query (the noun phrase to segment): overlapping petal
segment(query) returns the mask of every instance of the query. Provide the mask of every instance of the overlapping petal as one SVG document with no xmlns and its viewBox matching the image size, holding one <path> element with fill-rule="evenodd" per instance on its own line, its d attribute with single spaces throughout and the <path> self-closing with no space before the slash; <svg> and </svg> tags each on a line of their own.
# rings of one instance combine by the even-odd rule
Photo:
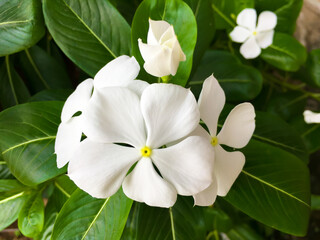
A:
<svg viewBox="0 0 320 240">
<path fill-rule="evenodd" d="M 125 147 L 113 144 L 106 144 L 93 142 L 88 139 L 85 139 L 78 148 L 68 166 L 68 176 L 74 181 L 77 186 L 88 193 L 92 196 L 98 198 L 106 198 L 117 192 L 130 168 L 140 157 L 140 153 L 136 148 Z"/>
<path fill-rule="evenodd" d="M 243 57 L 247 59 L 251 59 L 255 58 L 260 55 L 261 51 L 261 49 L 258 44 L 254 36 L 252 36 L 242 44 L 240 48 L 240 52 L 243 56 Z"/>
<path fill-rule="evenodd" d="M 177 193 L 175 188 L 158 174 L 154 168 L 150 159 L 151 158 L 142 158 L 137 164 L 133 170 L 125 179 L 122 186 L 125 194 L 130 198 L 136 201 L 140 202 L 144 202 L 150 206 L 167 207 L 167 208 L 173 206 L 177 198 Z"/>
<path fill-rule="evenodd" d="M 236 26 L 229 35 L 230 35 L 231 39 L 235 42 L 242 43 L 249 38 L 249 37 L 251 33 L 248 29 L 241 26 Z"/>
<path fill-rule="evenodd" d="M 253 105 L 249 103 L 243 103 L 236 106 L 229 114 L 221 130 L 218 135 L 219 144 L 224 144 L 228 146 L 236 148 L 240 148 L 244 147 L 248 143 L 251 138 L 255 128 L 255 113 Z"/>
<path fill-rule="evenodd" d="M 277 23 L 277 18 L 276 14 L 270 11 L 264 11 L 262 12 L 261 12 L 258 18 L 258 22 L 256 30 L 259 31 L 265 31 L 272 30 L 276 27 Z"/>
<path fill-rule="evenodd" d="M 269 30 L 271 31 L 259 32 L 258 32 L 256 36 L 256 40 L 259 46 L 264 49 L 271 45 L 273 41 L 274 31 L 275 30 Z"/>
<path fill-rule="evenodd" d="M 161 36 L 163 35 L 168 28 L 170 28 L 170 24 L 168 22 L 160 20 L 161 21 L 156 21 L 149 19 L 149 29 L 147 39 L 147 43 L 153 45 L 159 44 Z"/>
<path fill-rule="evenodd" d="M 171 84 L 153 84 L 145 89 L 141 97 L 141 109 L 146 125 L 148 136 L 146 145 L 152 148 L 158 148 L 166 144 L 177 140 L 186 136 L 196 128 L 199 122 L 200 116 L 196 100 L 191 91 L 180 86 Z"/>
<path fill-rule="evenodd" d="M 207 188 L 201 192 L 195 195 L 193 195 L 194 200 L 194 204 L 200 206 L 208 206 L 212 205 L 215 201 L 216 200 L 218 187 L 216 178 L 213 175 L 213 180 L 211 185 Z"/>
<path fill-rule="evenodd" d="M 208 145 L 206 139 L 196 136 L 191 136 L 180 142 L 179 143 L 164 149 L 154 149 L 151 157 L 155 165 L 156 165 L 164 179 L 171 183 L 177 190 L 178 194 L 183 195 L 193 195 L 207 188 L 212 183 L 212 173 L 214 164 L 214 151 L 212 146 Z"/>
<path fill-rule="evenodd" d="M 237 23 L 238 25 L 246 28 L 252 31 L 254 30 L 256 26 L 257 14 L 255 9 L 251 9 L 247 8 L 249 9 L 245 9 L 238 14 L 237 19 Z"/>
</svg>

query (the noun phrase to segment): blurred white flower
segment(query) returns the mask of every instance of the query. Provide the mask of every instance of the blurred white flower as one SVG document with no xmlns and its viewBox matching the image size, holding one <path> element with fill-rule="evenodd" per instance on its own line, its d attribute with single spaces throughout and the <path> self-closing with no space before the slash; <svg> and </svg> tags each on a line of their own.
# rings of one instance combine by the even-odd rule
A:
<svg viewBox="0 0 320 240">
<path fill-rule="evenodd" d="M 199 99 L 200 116 L 208 128 L 209 130 L 209 134 L 204 128 L 199 125 L 198 128 L 190 135 L 196 135 L 201 136 L 207 140 L 206 144 L 214 150 L 214 166 L 213 168 L 214 180 L 210 186 L 202 192 L 194 195 L 195 205 L 207 206 L 213 204 L 217 195 L 221 196 L 225 196 L 240 173 L 245 163 L 245 158 L 244 154 L 238 151 L 232 152 L 228 152 L 223 149 L 220 144 L 235 148 L 242 148 L 247 145 L 255 129 L 255 113 L 253 105 L 249 103 L 243 103 L 236 106 L 229 114 L 220 132 L 217 135 L 217 129 L 218 119 L 225 103 L 225 94 L 218 82 L 212 75 L 204 81 L 202 90 Z"/>
<path fill-rule="evenodd" d="M 235 42 L 243 43 L 240 48 L 240 52 L 244 58 L 249 59 L 255 58 L 261 54 L 261 48 L 266 48 L 271 45 L 273 41 L 274 29 L 277 23 L 277 18 L 276 14 L 270 11 L 265 11 L 260 14 L 258 19 L 258 23 L 256 26 L 257 14 L 255 9 L 245 9 L 241 11 L 237 17 L 237 25 L 230 34 L 231 39 Z"/>
<path fill-rule="evenodd" d="M 144 202 L 150 206 L 169 207 L 175 203 L 178 194 L 183 195 L 193 195 L 207 188 L 212 183 L 212 173 L 210 152 L 212 147 L 207 147 L 205 139 L 198 136 L 193 136 L 180 140 L 190 134 L 199 124 L 200 115 L 197 103 L 191 91 L 182 87 L 171 84 L 152 84 L 145 89 L 140 97 L 128 88 L 112 87 L 103 88 L 93 95 L 88 108 L 84 113 L 84 133 L 87 137 L 79 146 L 69 163 L 68 174 L 77 186 L 96 198 L 105 198 L 114 194 L 122 186 L 124 193 L 130 198 L 140 202 Z M 129 175 L 128 171 L 133 168 Z"/>
<path fill-rule="evenodd" d="M 149 29 L 147 39 L 147 44 L 143 43 L 141 39 L 138 39 L 139 48 L 142 56 L 145 62 L 144 65 L 145 70 L 150 74 L 157 77 L 162 77 L 170 75 L 175 75 L 179 66 L 180 61 L 185 61 L 186 57 L 181 48 L 178 40 L 175 34 L 173 26 L 165 21 L 154 21 L 149 18 Z"/>
<path fill-rule="evenodd" d="M 320 123 L 320 113 L 316 113 L 309 110 L 307 110 L 303 112 L 305 122 L 309 124 L 314 123 Z"/>
<path fill-rule="evenodd" d="M 137 80 L 133 81 L 138 75 L 140 68 L 134 57 L 120 56 L 106 65 L 95 75 L 94 79 L 88 79 L 79 84 L 75 91 L 67 99 L 62 110 L 61 119 L 61 123 L 59 126 L 55 143 L 55 152 L 57 156 L 57 164 L 58 168 L 62 167 L 67 163 L 68 163 L 75 150 L 80 143 L 82 135 L 82 115 L 73 116 L 77 113 L 83 113 L 86 109 L 88 103 L 92 96 L 93 88 L 96 91 L 105 87 L 118 86 L 126 86 L 138 92 L 143 90 L 148 84 L 145 82 Z"/>
</svg>

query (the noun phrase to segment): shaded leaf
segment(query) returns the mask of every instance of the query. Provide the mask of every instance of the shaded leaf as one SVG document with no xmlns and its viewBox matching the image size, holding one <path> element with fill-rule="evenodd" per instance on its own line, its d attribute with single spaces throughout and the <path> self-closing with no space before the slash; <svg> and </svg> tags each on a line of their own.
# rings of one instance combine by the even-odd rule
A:
<svg viewBox="0 0 320 240">
<path fill-rule="evenodd" d="M 34 95 L 30 98 L 29 97 L 29 102 L 46 101 L 61 101 L 65 102 L 68 97 L 70 96 L 73 91 L 74 90 L 62 89 L 51 89 L 47 90 L 44 90 Z"/>
</svg>

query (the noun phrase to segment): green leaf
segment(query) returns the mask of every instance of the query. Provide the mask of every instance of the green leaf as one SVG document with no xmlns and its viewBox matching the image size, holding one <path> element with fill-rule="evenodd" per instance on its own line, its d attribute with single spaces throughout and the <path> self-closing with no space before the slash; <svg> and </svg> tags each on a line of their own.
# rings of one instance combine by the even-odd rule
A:
<svg viewBox="0 0 320 240">
<path fill-rule="evenodd" d="M 305 47 L 297 40 L 293 37 L 289 35 L 283 33 L 279 33 L 275 32 L 273 42 L 268 48 L 262 50 L 261 57 L 263 59 L 268 63 L 279 69 L 286 71 L 293 71 L 291 72 L 297 71 L 300 67 L 305 62 L 307 57 L 307 53 Z"/>
<path fill-rule="evenodd" d="M 61 210 L 55 223 L 53 231 L 52 240 L 61 239 L 66 239 L 70 240 L 75 239 L 120 239 L 132 204 L 132 200 L 127 198 L 120 189 L 116 194 L 106 199 L 97 199 L 80 190 L 76 190 Z"/>
<path fill-rule="evenodd" d="M 225 92 L 228 101 L 243 101 L 250 100 L 256 97 L 261 91 L 263 82 L 262 77 L 259 71 L 252 67 L 242 64 L 235 56 L 230 53 L 225 51 L 213 50 L 208 50 L 205 54 L 198 68 L 189 85 L 192 86 L 192 90 L 199 92 L 201 91 L 203 81 L 212 74 L 216 77 Z"/>
<path fill-rule="evenodd" d="M 312 195 L 311 198 L 311 204 L 312 210 L 320 210 L 320 196 L 318 195 Z"/>
<path fill-rule="evenodd" d="M 0 56 L 8 55 L 22 50 L 32 46 L 38 41 L 39 41 L 44 34 L 45 30 L 43 22 L 41 7 L 41 2 L 37 0 L 2 0 L 0 3 L 1 14 L 0 17 Z"/>
<path fill-rule="evenodd" d="M 6 192 L 15 190 L 20 189 L 26 188 L 26 186 L 25 186 L 18 181 L 19 180 L 11 179 L 0 179 L 0 192 Z"/>
<path fill-rule="evenodd" d="M 147 41 L 147 35 L 149 27 L 148 19 L 157 20 L 164 20 L 173 25 L 175 33 L 176 34 L 182 49 L 186 57 L 186 61 L 180 63 L 176 75 L 171 78 L 170 82 L 176 84 L 184 86 L 187 82 L 191 71 L 192 65 L 193 53 L 197 38 L 197 25 L 195 17 L 189 6 L 181 0 L 144 0 L 137 9 L 133 20 L 131 37 L 133 54 L 142 67 L 144 63 L 144 61 L 141 56 L 138 45 L 138 40 L 140 37 L 145 44 Z M 143 79 L 152 82 L 156 82 L 157 78 L 152 78 L 146 74 L 144 70 L 142 69 L 144 73 Z"/>
<path fill-rule="evenodd" d="M 236 226 L 232 229 L 226 234 L 230 240 L 263 240 L 266 239 L 262 236 L 258 235 L 256 231 L 252 229 L 249 225 L 245 224 L 241 224 L 241 225 Z"/>
<path fill-rule="evenodd" d="M 43 0 L 43 8 L 45 21 L 50 33 L 55 41 L 61 49 L 73 62 L 90 75 L 94 76 L 106 63 L 123 54 L 130 55 L 130 26 L 108 0 L 103 0 Z"/>
<path fill-rule="evenodd" d="M 295 156 L 278 148 L 262 142 L 251 140 L 251 142 L 242 150 L 246 157 L 246 163 L 244 169 L 231 189 L 225 199 L 239 209 L 253 218 L 267 225 L 284 232 L 298 236 L 306 235 L 310 211 L 310 178 L 307 166 L 299 159 Z"/>
<path fill-rule="evenodd" d="M 30 96 L 30 94 L 27 88 L 22 80 L 13 67 L 11 62 L 8 55 L 7 57 L 6 55 L 5 61 L 2 65 L 0 69 L 0 102 L 3 108 L 7 108 L 18 104 L 26 102 Z"/>
<path fill-rule="evenodd" d="M 46 101 L 61 101 L 65 102 L 68 97 L 70 96 L 73 91 L 74 90 L 62 89 L 47 89 L 49 90 L 44 90 L 34 95 L 30 98 L 29 97 L 29 102 Z"/>
<path fill-rule="evenodd" d="M 276 31 L 292 34 L 294 33 L 296 25 L 296 21 L 299 15 L 303 2 L 303 0 L 256 0 L 255 3 L 256 8 L 259 12 L 269 10 L 269 11 L 273 11 L 277 16 L 277 22 Z"/>
<path fill-rule="evenodd" d="M 60 89 L 67 88 L 71 89 L 72 87 L 70 80 L 66 71 L 64 67 L 55 59 L 48 54 L 38 46 L 33 46 L 33 47 L 24 51 L 20 53 L 19 58 L 20 62 L 20 66 L 23 71 L 33 93 L 40 91 L 44 89 Z"/>
<path fill-rule="evenodd" d="M 310 84 L 315 87 L 320 87 L 320 49 L 316 49 L 314 50 L 313 50 L 309 53 L 307 61 L 305 65 L 308 73 L 308 77 L 306 79 L 305 75 L 305 71 L 302 73 L 303 75 L 304 76 L 300 79 L 304 81 L 305 80 Z"/>
<path fill-rule="evenodd" d="M 0 113 L 0 148 L 4 159 L 13 175 L 21 182 L 26 185 L 36 185 L 65 172 L 65 168 L 59 169 L 56 166 L 56 157 L 54 153 L 54 143 L 58 125 L 60 122 L 60 116 L 63 102 L 36 102 L 16 106 L 8 109 Z"/>
<path fill-rule="evenodd" d="M 34 192 L 25 203 L 19 214 L 18 221 L 18 226 L 23 235 L 29 237 L 34 237 L 38 235 L 42 230 L 44 222 L 44 203 L 42 197 L 42 191 L 38 191 L 40 192 Z"/>
</svg>

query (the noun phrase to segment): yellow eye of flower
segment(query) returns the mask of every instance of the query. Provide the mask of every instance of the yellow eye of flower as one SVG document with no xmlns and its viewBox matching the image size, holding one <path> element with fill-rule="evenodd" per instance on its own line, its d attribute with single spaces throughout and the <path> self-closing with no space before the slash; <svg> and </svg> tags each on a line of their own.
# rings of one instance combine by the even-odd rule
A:
<svg viewBox="0 0 320 240">
<path fill-rule="evenodd" d="M 146 146 L 142 148 L 141 148 L 140 152 L 141 150 L 141 155 L 144 157 L 148 157 L 152 154 L 152 150 L 148 147 Z"/>
<path fill-rule="evenodd" d="M 218 143 L 218 139 L 215 135 L 214 137 L 212 137 L 210 142 L 212 146 L 216 146 Z"/>
<path fill-rule="evenodd" d="M 257 33 L 255 30 L 253 33 L 254 36 L 258 34 Z"/>
</svg>

